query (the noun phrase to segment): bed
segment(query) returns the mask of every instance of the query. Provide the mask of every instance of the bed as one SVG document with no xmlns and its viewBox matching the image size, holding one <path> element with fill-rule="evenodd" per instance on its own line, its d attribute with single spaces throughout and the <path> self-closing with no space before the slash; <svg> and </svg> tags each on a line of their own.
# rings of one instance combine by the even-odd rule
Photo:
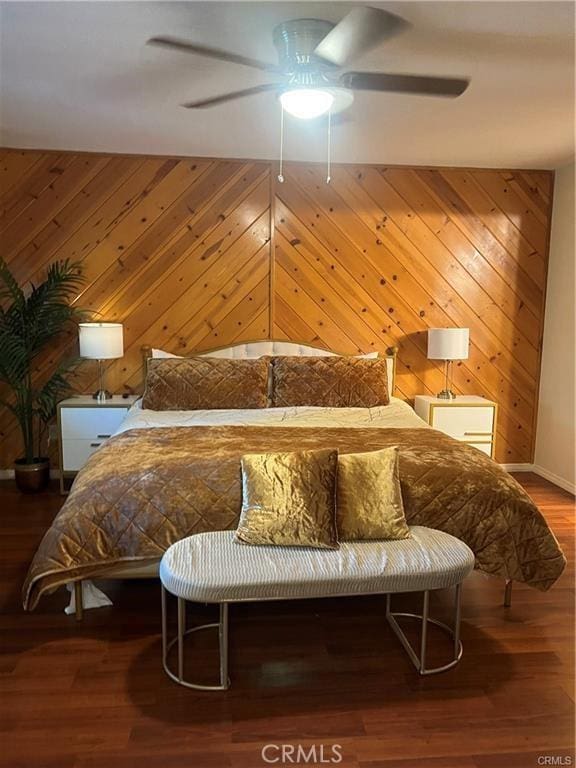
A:
<svg viewBox="0 0 576 768">
<path fill-rule="evenodd" d="M 394 396 L 395 350 L 386 352 L 390 403 L 372 408 L 274 407 L 245 409 L 149 410 L 137 402 L 116 434 L 92 456 L 77 477 L 66 502 L 45 535 L 32 562 L 23 589 L 24 607 L 32 610 L 43 594 L 67 583 L 96 578 L 134 578 L 155 575 L 161 555 L 172 543 L 195 532 L 235 528 L 241 507 L 240 458 L 244 453 L 334 447 L 342 453 L 364 452 L 398 444 L 400 451 L 400 475 L 408 523 L 436 528 L 461 538 L 475 552 L 477 568 L 487 574 L 521 582 L 543 591 L 551 587 L 565 567 L 565 559 L 551 530 L 529 497 L 510 475 L 483 453 L 430 428 L 407 404 Z M 332 356 L 337 353 L 287 342 L 263 341 L 206 352 L 204 356 L 246 359 L 280 356 Z M 150 348 L 144 348 L 146 359 L 152 354 Z"/>
</svg>

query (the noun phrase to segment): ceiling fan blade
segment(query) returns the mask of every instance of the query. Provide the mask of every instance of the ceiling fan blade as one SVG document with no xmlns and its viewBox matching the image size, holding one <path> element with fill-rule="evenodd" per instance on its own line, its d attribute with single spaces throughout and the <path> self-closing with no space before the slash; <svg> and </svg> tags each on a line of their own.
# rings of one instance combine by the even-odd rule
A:
<svg viewBox="0 0 576 768">
<path fill-rule="evenodd" d="M 190 109 L 198 109 L 207 108 L 221 104 L 230 101 L 265 92 L 276 91 L 280 90 L 281 86 L 275 83 L 269 83 L 255 86 L 250 88 L 236 91 L 192 102 L 182 104 L 183 107 Z"/>
<path fill-rule="evenodd" d="M 469 79 L 396 74 L 390 74 L 366 72 L 347 72 L 340 76 L 340 83 L 343 87 L 356 90 L 402 93 L 409 93 L 421 95 L 451 97 L 458 97 L 466 90 L 469 84 Z"/>
<path fill-rule="evenodd" d="M 232 63 L 242 65 L 269 72 L 278 72 L 280 68 L 271 64 L 220 49 L 205 46 L 184 40 L 167 36 L 157 36 L 148 40 L 147 44 L 166 48 L 172 50 L 199 55 Z"/>
<path fill-rule="evenodd" d="M 314 50 L 315 55 L 339 67 L 343 66 L 353 58 L 367 51 L 382 41 L 399 33 L 409 26 L 408 22 L 396 15 L 380 9 L 362 6 L 352 9 L 323 39 Z"/>
</svg>

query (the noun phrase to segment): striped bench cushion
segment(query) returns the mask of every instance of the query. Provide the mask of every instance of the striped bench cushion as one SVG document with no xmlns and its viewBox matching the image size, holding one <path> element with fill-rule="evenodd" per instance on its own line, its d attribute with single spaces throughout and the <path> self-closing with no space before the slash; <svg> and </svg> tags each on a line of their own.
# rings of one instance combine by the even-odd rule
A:
<svg viewBox="0 0 576 768">
<path fill-rule="evenodd" d="M 312 598 L 334 596 L 419 591 L 445 588 L 459 584 L 474 567 L 474 554 L 463 542 L 444 532 L 420 526 L 411 526 L 411 538 L 397 541 L 342 542 L 339 550 L 329 551 L 316 549 L 245 545 L 234 541 L 234 531 L 221 531 L 202 533 L 186 538 L 169 547 L 160 563 L 160 578 L 165 588 L 175 596 L 188 600 L 208 603 Z"/>
</svg>

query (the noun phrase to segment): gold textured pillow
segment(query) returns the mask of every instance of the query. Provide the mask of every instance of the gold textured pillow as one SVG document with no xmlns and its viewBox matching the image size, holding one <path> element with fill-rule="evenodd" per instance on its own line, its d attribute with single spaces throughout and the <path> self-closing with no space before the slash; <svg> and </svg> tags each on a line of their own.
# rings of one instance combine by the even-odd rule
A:
<svg viewBox="0 0 576 768">
<path fill-rule="evenodd" d="M 309 547 L 335 549 L 339 548 L 336 524 L 336 482 L 338 455 L 336 450 L 325 449 L 285 453 L 249 454 L 242 456 L 242 512 L 236 535 L 237 540 L 248 544 Z"/>
<path fill-rule="evenodd" d="M 269 361 L 265 359 L 252 359 L 248 360 L 202 357 L 184 358 L 152 359 L 148 361 L 145 391 L 142 404 L 143 409 L 160 410 L 239 409 L 265 408 L 268 404 L 268 375 Z"/>
<path fill-rule="evenodd" d="M 398 447 L 392 447 L 366 453 L 339 455 L 337 490 L 337 526 L 340 540 L 397 539 L 409 538 L 410 534 L 405 518 L 399 476 L 398 461 Z"/>
<path fill-rule="evenodd" d="M 385 358 L 368 359 L 334 356 L 336 357 L 273 357 L 272 362 L 272 406 L 371 407 L 389 404 L 389 398 L 387 372 L 387 362 Z"/>
</svg>

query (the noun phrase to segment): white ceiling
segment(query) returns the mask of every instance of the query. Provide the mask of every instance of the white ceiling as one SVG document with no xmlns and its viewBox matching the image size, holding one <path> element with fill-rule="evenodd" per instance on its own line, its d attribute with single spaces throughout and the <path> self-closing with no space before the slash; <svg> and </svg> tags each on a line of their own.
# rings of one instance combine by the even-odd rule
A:
<svg viewBox="0 0 576 768">
<path fill-rule="evenodd" d="M 268 77 L 259 71 L 146 46 L 145 41 L 154 34 L 169 34 L 276 62 L 272 39 L 273 26 L 283 20 L 306 16 L 338 20 L 351 8 L 351 3 L 265 2 L 1 2 L 0 144 L 12 147 L 256 158 L 277 158 L 279 145 L 279 106 L 273 94 L 263 94 L 208 110 L 194 111 L 179 107 L 180 102 L 265 82 Z M 333 129 L 333 161 L 437 165 L 552 168 L 570 161 L 574 155 L 574 2 L 408 2 L 374 3 L 400 14 L 414 26 L 352 64 L 357 69 L 472 77 L 471 87 L 460 99 L 450 100 L 391 94 L 360 93 L 346 116 L 351 119 Z M 326 149 L 325 119 L 305 123 L 287 120 L 286 157 L 301 160 L 323 160 Z"/>
</svg>

